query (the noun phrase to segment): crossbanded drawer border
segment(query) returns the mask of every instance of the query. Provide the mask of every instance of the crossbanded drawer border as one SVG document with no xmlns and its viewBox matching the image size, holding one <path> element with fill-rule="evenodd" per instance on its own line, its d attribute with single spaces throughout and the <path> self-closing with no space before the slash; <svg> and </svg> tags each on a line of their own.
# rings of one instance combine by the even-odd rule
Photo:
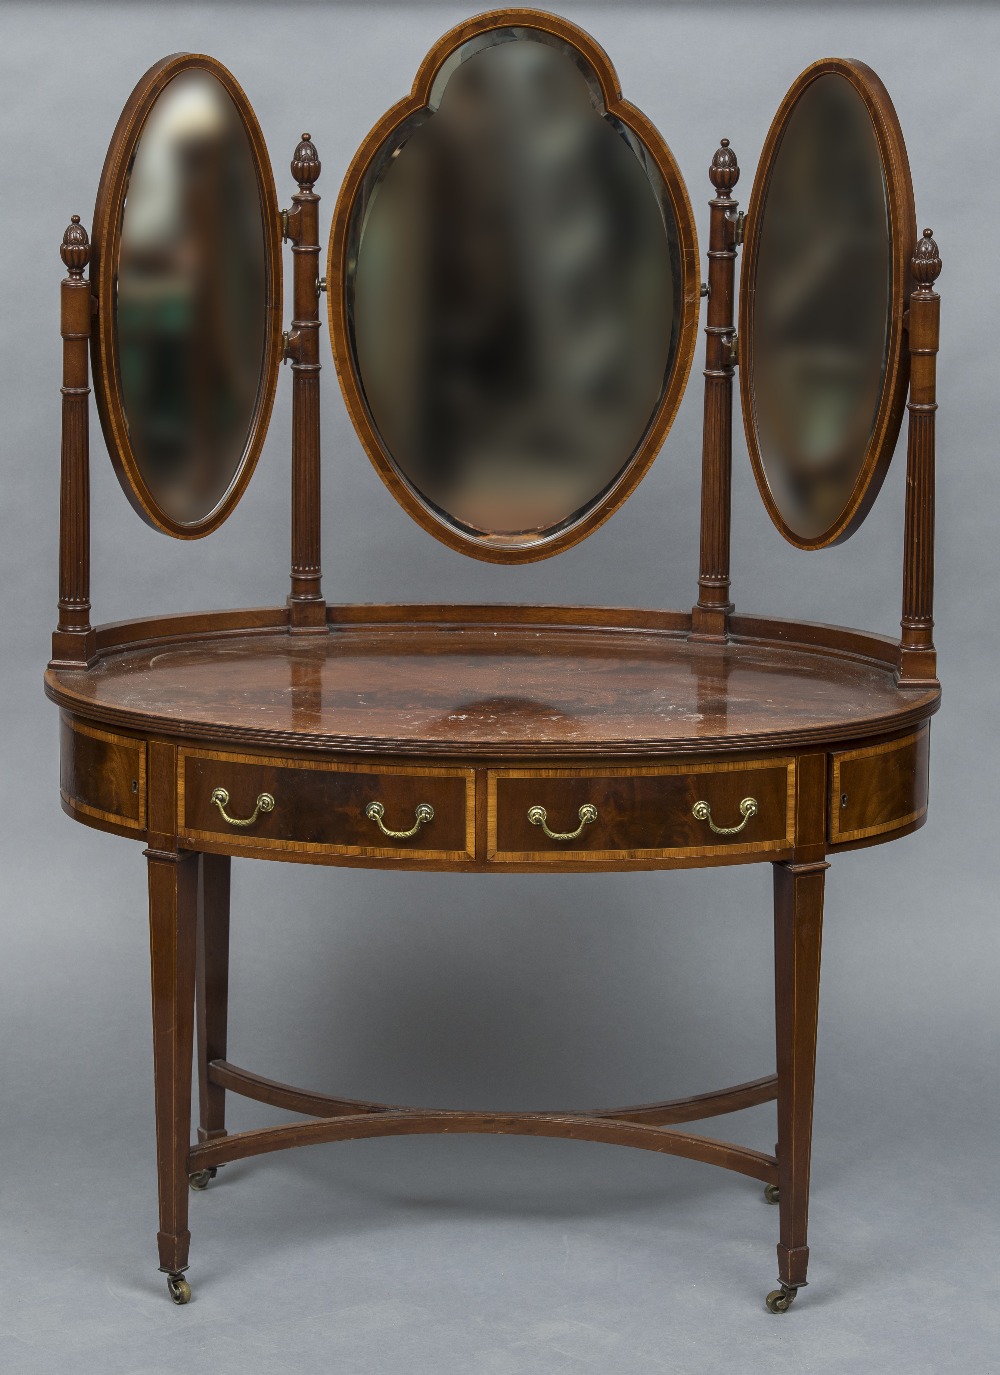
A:
<svg viewBox="0 0 1000 1375">
<path fill-rule="evenodd" d="M 795 755 L 740 761 L 711 761 L 700 764 L 691 763 L 629 766 L 555 768 L 490 768 L 487 773 L 487 861 L 498 863 L 558 863 L 566 859 L 599 861 L 646 860 L 707 857 L 722 852 L 735 855 L 761 854 L 794 849 L 795 836 L 796 766 Z M 785 832 L 784 838 L 764 841 L 733 843 L 720 838 L 713 843 L 697 846 L 596 850 L 559 847 L 542 851 L 500 851 L 497 847 L 498 808 L 497 793 L 498 781 L 503 778 L 536 778 L 541 782 L 554 778 L 598 779 L 647 776 L 699 776 L 715 773 L 735 773 L 782 768 L 786 770 L 786 799 Z"/>
<path fill-rule="evenodd" d="M 915 730 L 902 737 L 875 745 L 871 745 L 849 750 L 831 752 L 829 816 L 829 841 L 831 845 L 848 844 L 898 830 L 923 818 L 927 814 L 929 803 L 929 746 L 930 720 L 924 722 Z M 926 740 L 926 762 L 928 774 L 924 804 L 915 811 L 867 826 L 844 830 L 840 830 L 841 765 L 861 759 L 878 757 L 914 745 L 916 752 Z"/>
<path fill-rule="evenodd" d="M 412 765 L 288 758 L 284 756 L 249 754 L 182 746 L 178 750 L 177 775 L 177 835 L 184 840 L 202 840 L 214 844 L 231 839 L 235 848 L 352 856 L 363 858 L 405 858 L 415 860 L 461 862 L 475 859 L 475 770 L 459 766 Z M 302 770 L 335 773 L 384 775 L 392 777 L 437 777 L 460 778 L 465 782 L 465 850 L 416 849 L 401 845 L 373 844 L 369 846 L 295 840 L 232 832 L 200 830 L 186 826 L 186 761 L 190 758 L 254 766 L 272 767 L 289 771 Z"/>
<path fill-rule="evenodd" d="M 61 711 L 60 724 L 75 734 L 91 738 L 101 743 L 132 750 L 136 752 L 136 793 L 138 801 L 138 816 L 134 817 L 100 808 L 69 792 L 60 782 L 59 791 L 61 799 L 69 808 L 100 821 L 112 824 L 138 836 L 145 836 L 147 828 L 147 743 L 145 738 L 121 735 L 79 720 L 66 711 Z M 62 766 L 60 757 L 60 775 Z"/>
</svg>

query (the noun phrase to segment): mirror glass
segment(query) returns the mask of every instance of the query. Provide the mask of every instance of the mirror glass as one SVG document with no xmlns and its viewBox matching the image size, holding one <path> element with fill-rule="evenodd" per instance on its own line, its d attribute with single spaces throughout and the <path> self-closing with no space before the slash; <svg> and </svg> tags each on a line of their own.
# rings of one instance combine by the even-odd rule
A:
<svg viewBox="0 0 1000 1375">
<path fill-rule="evenodd" d="M 187 525 L 203 520 L 219 505 L 238 475 L 248 444 L 265 362 L 267 326 L 267 259 L 262 202 L 248 130 L 226 88 L 207 70 L 185 70 L 169 81 L 150 111 L 135 150 L 123 209 L 115 286 L 116 343 L 123 410 L 136 463 L 155 503 L 173 521 Z"/>
<path fill-rule="evenodd" d="M 431 106 L 406 122 L 375 157 L 353 208 L 345 289 L 353 362 L 370 416 L 386 454 L 406 483 L 446 521 L 500 544 L 530 543 L 576 520 L 614 484 L 648 431 L 670 378 L 680 327 L 681 289 L 676 222 L 656 165 L 637 135 L 603 111 L 599 88 L 575 51 L 546 35 L 513 30 L 492 30 L 454 53 L 436 79 Z"/>
<path fill-rule="evenodd" d="M 834 526 L 846 510 L 862 472 L 878 416 L 890 340 L 891 254 L 889 203 L 876 127 L 860 94 L 846 77 L 828 72 L 809 83 L 792 110 L 774 160 L 759 221 L 752 338 L 753 408 L 761 465 L 778 510 L 792 533 L 804 540 L 816 539 Z"/>
</svg>

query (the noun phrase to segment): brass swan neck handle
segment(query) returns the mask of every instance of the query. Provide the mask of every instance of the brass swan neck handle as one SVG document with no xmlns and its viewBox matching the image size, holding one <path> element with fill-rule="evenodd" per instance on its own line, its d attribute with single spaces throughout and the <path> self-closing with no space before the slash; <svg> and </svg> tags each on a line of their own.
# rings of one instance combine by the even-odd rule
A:
<svg viewBox="0 0 1000 1375">
<path fill-rule="evenodd" d="M 275 799 L 270 793 L 264 792 L 257 797 L 255 809 L 249 818 L 241 819 L 230 816 L 225 809 L 229 802 L 229 793 L 225 788 L 216 787 L 211 794 L 211 802 L 217 806 L 223 819 L 232 827 L 245 828 L 254 824 L 261 813 L 269 813 L 276 807 Z"/>
<path fill-rule="evenodd" d="M 692 814 L 695 819 L 701 821 L 707 821 L 710 828 L 714 833 L 721 835 L 732 835 L 741 832 L 753 816 L 757 814 L 758 806 L 756 799 L 750 797 L 742 799 L 739 810 L 744 819 L 734 827 L 719 827 L 712 819 L 710 806 L 708 802 L 701 800 L 695 803 L 692 809 Z"/>
<path fill-rule="evenodd" d="M 375 821 L 379 829 L 385 836 L 395 839 L 409 839 L 415 836 L 422 826 L 432 821 L 435 815 L 433 807 L 427 803 L 418 804 L 415 810 L 415 823 L 409 830 L 401 831 L 393 830 L 386 827 L 382 819 L 384 815 L 384 805 L 377 801 L 372 801 L 365 807 L 365 815 L 371 820 Z"/>
<path fill-rule="evenodd" d="M 532 825 L 540 826 L 547 837 L 556 841 L 567 841 L 579 838 L 586 826 L 596 821 L 598 813 L 596 807 L 590 803 L 585 803 L 579 809 L 578 814 L 580 825 L 573 831 L 560 833 L 550 830 L 547 824 L 547 813 L 545 808 L 539 805 L 534 805 L 528 809 L 527 818 Z"/>
</svg>

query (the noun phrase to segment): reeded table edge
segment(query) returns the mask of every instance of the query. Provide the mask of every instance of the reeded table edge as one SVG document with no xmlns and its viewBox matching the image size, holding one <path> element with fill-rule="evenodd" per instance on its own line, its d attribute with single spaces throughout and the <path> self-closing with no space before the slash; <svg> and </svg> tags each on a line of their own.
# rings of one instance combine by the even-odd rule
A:
<svg viewBox="0 0 1000 1375">
<path fill-rule="evenodd" d="M 311 734 L 199 721 L 110 708 L 78 695 L 73 688 L 95 670 L 63 667 L 53 662 L 45 672 L 45 695 L 67 712 L 146 736 L 243 742 L 294 753 L 497 760 L 517 758 L 634 759 L 655 756 L 707 754 L 820 746 L 876 736 L 918 725 L 939 710 L 941 688 L 899 689 L 900 709 L 808 729 L 693 737 L 651 738 L 606 742 L 442 741 Z M 691 613 L 625 608 L 476 604 L 335 604 L 328 607 L 328 629 L 371 627 L 481 628 L 502 626 L 537 630 L 656 635 L 675 640 L 686 639 L 691 630 Z M 112 623 L 97 628 L 98 659 L 164 645 L 288 633 L 288 608 L 281 607 L 178 614 Z M 897 641 L 874 633 L 814 623 L 741 615 L 731 617 L 731 644 L 795 651 L 852 662 L 894 677 L 898 653 Z M 713 651 L 711 642 L 700 642 L 707 653 Z"/>
</svg>

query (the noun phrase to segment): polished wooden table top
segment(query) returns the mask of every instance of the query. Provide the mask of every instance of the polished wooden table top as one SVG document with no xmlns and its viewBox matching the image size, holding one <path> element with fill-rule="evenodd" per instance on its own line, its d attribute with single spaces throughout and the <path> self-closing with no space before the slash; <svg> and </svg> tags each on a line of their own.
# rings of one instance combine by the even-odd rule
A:
<svg viewBox="0 0 1000 1375">
<path fill-rule="evenodd" d="M 746 623 L 755 634 L 719 643 L 692 640 L 661 613 L 590 612 L 591 623 L 572 624 L 550 608 L 489 608 L 494 624 L 478 623 L 476 608 L 449 608 L 447 620 L 425 607 L 343 608 L 326 635 L 292 635 L 267 626 L 245 634 L 235 628 L 186 635 L 183 617 L 173 638 L 109 649 L 92 670 L 49 670 L 48 694 L 74 713 L 139 731 L 264 743 L 295 749 L 504 757 L 509 755 L 679 753 L 806 745 L 875 735 L 923 720 L 937 708 L 937 689 L 900 690 L 890 662 L 875 659 L 883 641 L 831 631 L 828 645 L 803 643 L 825 630 L 777 622 Z"/>
</svg>

